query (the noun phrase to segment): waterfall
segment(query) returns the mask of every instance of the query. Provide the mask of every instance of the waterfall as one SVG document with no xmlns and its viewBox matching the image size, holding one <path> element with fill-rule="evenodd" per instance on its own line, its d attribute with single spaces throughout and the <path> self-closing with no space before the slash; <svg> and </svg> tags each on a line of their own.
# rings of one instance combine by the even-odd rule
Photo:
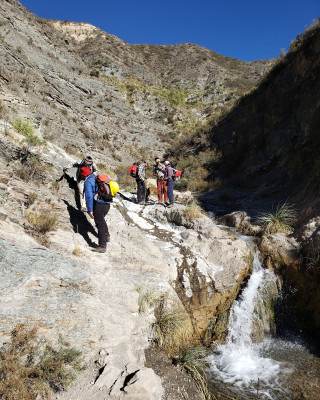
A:
<svg viewBox="0 0 320 400">
<path fill-rule="evenodd" d="M 255 305 L 258 294 L 258 289 L 262 287 L 273 272 L 263 269 L 259 257 L 259 252 L 256 250 L 253 263 L 253 271 L 246 287 L 239 298 L 234 304 L 230 312 L 230 317 L 228 333 L 226 344 L 220 345 L 216 348 L 214 353 L 208 358 L 210 363 L 210 369 L 215 378 L 218 378 L 224 382 L 243 388 L 248 388 L 249 391 L 256 391 L 257 383 L 270 385 L 274 383 L 280 370 L 280 363 L 269 358 L 262 357 L 263 344 L 256 344 L 252 342 L 251 337 Z M 272 398 L 269 394 L 264 391 L 264 398 Z"/>
</svg>

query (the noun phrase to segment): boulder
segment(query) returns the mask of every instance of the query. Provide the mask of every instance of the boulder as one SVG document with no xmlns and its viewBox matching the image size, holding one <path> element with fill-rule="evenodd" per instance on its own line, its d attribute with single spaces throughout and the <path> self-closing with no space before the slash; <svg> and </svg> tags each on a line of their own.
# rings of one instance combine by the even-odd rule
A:
<svg viewBox="0 0 320 400">
<path fill-rule="evenodd" d="M 260 235 L 262 231 L 262 229 L 259 225 L 255 225 L 251 223 L 251 219 L 247 214 L 246 212 L 242 211 L 236 211 L 229 214 L 223 216 L 219 221 L 222 225 L 226 225 L 227 226 L 236 228 L 238 231 L 246 235 L 250 235 L 255 236 Z"/>
<path fill-rule="evenodd" d="M 164 391 L 161 385 L 161 381 L 160 377 L 156 375 L 154 371 L 150 368 L 142 368 L 142 369 L 133 374 L 133 375 L 127 382 L 123 390 L 125 394 L 124 399 L 131 400 L 161 400 Z"/>
</svg>

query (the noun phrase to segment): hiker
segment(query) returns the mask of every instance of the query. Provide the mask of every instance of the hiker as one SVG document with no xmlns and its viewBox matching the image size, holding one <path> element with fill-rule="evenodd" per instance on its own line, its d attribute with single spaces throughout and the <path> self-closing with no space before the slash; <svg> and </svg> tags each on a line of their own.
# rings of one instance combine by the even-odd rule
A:
<svg viewBox="0 0 320 400">
<path fill-rule="evenodd" d="M 157 187 L 158 199 L 158 203 L 163 203 L 163 201 L 162 197 L 164 198 L 164 202 L 167 203 L 168 202 L 167 187 L 167 182 L 164 180 L 165 168 L 164 164 L 162 164 L 159 158 L 155 158 L 154 168 L 153 171 L 153 175 L 157 177 Z"/>
<path fill-rule="evenodd" d="M 76 167 L 77 169 L 76 177 L 78 190 L 80 201 L 80 207 L 81 211 L 85 212 L 87 211 L 84 193 L 84 185 L 85 181 L 89 175 L 90 175 L 94 172 L 97 172 L 97 168 L 92 159 L 90 156 L 87 156 L 78 163 L 78 162 L 74 163 L 70 163 L 69 165 L 64 167 L 63 170 L 64 172 L 68 170 L 69 168 Z"/>
<path fill-rule="evenodd" d="M 93 172 L 86 180 L 84 184 L 85 199 L 89 216 L 95 221 L 96 226 L 98 230 L 98 247 L 92 249 L 93 252 L 104 253 L 106 252 L 106 246 L 107 242 L 110 242 L 110 236 L 108 226 L 105 220 L 105 217 L 109 211 L 112 198 L 109 200 L 105 200 L 99 195 L 99 191 L 98 182 L 100 182 L 98 178 L 103 175 L 96 176 Z M 119 189 L 118 183 L 111 181 L 110 186 L 112 196 L 114 196 Z"/>
<path fill-rule="evenodd" d="M 174 202 L 174 198 L 173 191 L 175 181 L 174 178 L 173 170 L 169 161 L 165 161 L 164 166 L 165 164 L 165 171 L 164 178 L 167 183 L 167 190 L 169 201 L 169 205 L 166 207 L 170 208 L 173 207 Z"/>
<path fill-rule="evenodd" d="M 137 203 L 140 204 L 145 204 L 146 198 L 146 188 L 145 183 L 147 179 L 146 178 L 146 169 L 149 165 L 147 161 L 143 161 L 145 162 L 138 164 L 136 183 L 137 181 Z"/>
</svg>

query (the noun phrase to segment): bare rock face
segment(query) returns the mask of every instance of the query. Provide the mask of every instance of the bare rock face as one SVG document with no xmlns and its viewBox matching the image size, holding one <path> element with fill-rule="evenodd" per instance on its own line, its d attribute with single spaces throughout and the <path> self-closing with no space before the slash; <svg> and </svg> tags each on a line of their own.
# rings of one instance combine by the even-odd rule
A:
<svg viewBox="0 0 320 400">
<path fill-rule="evenodd" d="M 317 217 L 310 220 L 298 230 L 295 235 L 297 239 L 301 244 L 303 252 L 307 254 L 314 253 L 320 251 L 320 217 Z"/>
<path fill-rule="evenodd" d="M 263 236 L 260 245 L 260 250 L 264 258 L 266 258 L 269 266 L 281 266 L 284 264 L 288 266 L 294 266 L 296 267 L 300 265 L 300 246 L 296 239 L 283 233 L 277 233 L 267 236 Z"/>
</svg>

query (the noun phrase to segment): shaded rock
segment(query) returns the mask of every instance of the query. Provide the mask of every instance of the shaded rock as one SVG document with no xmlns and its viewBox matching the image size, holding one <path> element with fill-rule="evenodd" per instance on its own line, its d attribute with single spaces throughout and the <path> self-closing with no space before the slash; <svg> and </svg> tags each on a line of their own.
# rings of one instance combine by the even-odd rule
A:
<svg viewBox="0 0 320 400">
<path fill-rule="evenodd" d="M 227 226 L 236 228 L 238 231 L 246 235 L 249 235 L 256 236 L 262 233 L 262 229 L 260 226 L 252 224 L 251 222 L 251 218 L 248 216 L 246 212 L 242 211 L 236 211 L 229 214 L 223 216 L 219 221 L 219 223 L 220 223 Z"/>
</svg>

